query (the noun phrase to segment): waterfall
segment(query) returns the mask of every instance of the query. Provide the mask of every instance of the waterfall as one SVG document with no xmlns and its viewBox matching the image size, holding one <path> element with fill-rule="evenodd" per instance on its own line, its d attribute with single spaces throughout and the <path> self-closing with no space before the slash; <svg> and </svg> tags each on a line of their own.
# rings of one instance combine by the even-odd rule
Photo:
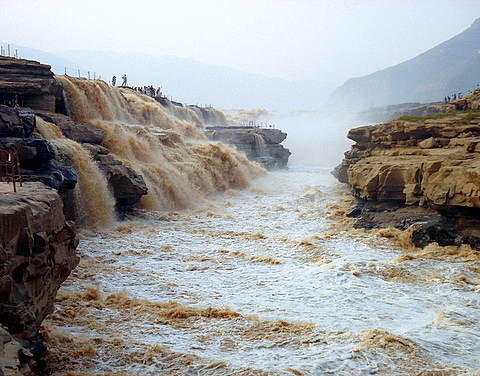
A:
<svg viewBox="0 0 480 376">
<path fill-rule="evenodd" d="M 256 133 L 254 133 L 255 141 L 255 150 L 258 158 L 259 157 L 266 156 L 266 147 L 264 139 L 260 134 Z"/>
<path fill-rule="evenodd" d="M 215 142 L 208 142 L 202 131 L 192 123 L 175 117 L 155 100 L 126 88 L 114 87 L 102 81 L 58 76 L 57 80 L 65 87 L 67 108 L 70 115 L 75 121 L 89 124 L 103 131 L 105 135 L 103 143 L 114 157 L 143 176 L 149 190 L 148 194 L 141 199 L 138 207 L 151 210 L 171 210 L 181 208 L 192 207 L 201 199 L 229 188 L 245 188 L 250 180 L 264 173 L 263 169 L 256 164 L 250 162 L 244 155 L 221 143 Z"/>
<path fill-rule="evenodd" d="M 107 181 L 97 165 L 92 159 L 90 154 L 78 143 L 63 136 L 59 128 L 54 124 L 44 121 L 41 117 L 36 117 L 37 130 L 41 136 L 51 142 L 57 150 L 59 154 L 66 154 L 74 169 L 77 175 L 78 182 L 75 188 L 75 199 L 77 222 L 84 227 L 97 228 L 103 228 L 112 226 L 115 221 L 115 214 L 114 209 L 115 201 L 108 187 Z"/>
</svg>

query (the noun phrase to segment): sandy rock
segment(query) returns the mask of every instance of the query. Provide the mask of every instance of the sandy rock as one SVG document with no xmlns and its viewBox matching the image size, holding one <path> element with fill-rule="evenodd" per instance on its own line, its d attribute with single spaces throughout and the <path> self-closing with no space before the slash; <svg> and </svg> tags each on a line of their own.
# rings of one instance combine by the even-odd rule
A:
<svg viewBox="0 0 480 376">
<path fill-rule="evenodd" d="M 79 260 L 75 253 L 78 242 L 73 229 L 65 220 L 62 202 L 57 192 L 41 183 L 26 183 L 15 192 L 0 194 L 0 256 L 1 260 L 0 273 L 0 324 L 4 325 L 12 335 L 25 340 L 33 340 L 42 321 L 53 309 L 53 303 L 57 290 L 77 264 Z"/>
<path fill-rule="evenodd" d="M 34 109 L 38 109 L 54 111 L 55 107 L 55 97 L 51 94 L 52 90 L 55 85 L 55 81 L 49 65 L 41 64 L 35 61 L 14 58 L 10 57 L 0 56 L 0 94 L 9 99 L 13 107 L 15 99 L 21 107 L 30 107 Z"/>
<path fill-rule="evenodd" d="M 383 124 L 359 127 L 349 131 L 348 137 L 357 142 L 345 155 L 345 159 L 335 172 L 339 180 L 349 184 L 355 197 L 366 202 L 397 202 L 404 206 L 429 206 L 446 213 L 454 213 L 455 218 L 462 216 L 462 211 L 472 215 L 471 210 L 480 210 L 480 114 L 470 113 L 475 103 L 480 102 L 480 88 L 457 103 L 468 111 L 454 113 L 450 116 L 414 121 L 397 120 Z M 466 235 L 465 228 L 456 235 L 447 237 L 453 241 L 472 239 L 477 243 L 478 237 L 471 235 Z M 449 221 L 443 221 L 441 225 L 420 226 L 422 230 L 440 234 L 443 227 Z M 459 218 L 458 223 L 464 223 Z"/>
</svg>

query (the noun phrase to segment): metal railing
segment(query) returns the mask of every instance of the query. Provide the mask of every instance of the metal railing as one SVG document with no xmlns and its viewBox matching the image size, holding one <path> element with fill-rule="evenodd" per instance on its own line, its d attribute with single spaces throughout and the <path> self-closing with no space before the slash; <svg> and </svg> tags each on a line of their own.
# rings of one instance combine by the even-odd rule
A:
<svg viewBox="0 0 480 376">
<path fill-rule="evenodd" d="M 7 147 L 7 148 L 0 150 L 0 182 L 12 183 L 14 192 L 16 192 L 16 186 L 17 180 L 21 188 L 23 184 L 18 153 L 17 149 L 13 147 Z"/>
</svg>

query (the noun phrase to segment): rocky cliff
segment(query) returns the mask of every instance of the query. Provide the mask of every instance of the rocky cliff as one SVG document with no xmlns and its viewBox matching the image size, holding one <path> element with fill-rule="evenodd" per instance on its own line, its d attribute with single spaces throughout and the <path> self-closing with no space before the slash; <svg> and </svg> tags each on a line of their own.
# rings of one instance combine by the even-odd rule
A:
<svg viewBox="0 0 480 376">
<path fill-rule="evenodd" d="M 280 144 L 287 136 L 287 134 L 277 129 L 267 128 L 261 128 L 237 126 L 219 126 L 217 127 L 207 127 L 207 135 L 212 140 L 221 141 L 234 146 L 239 150 L 245 153 L 250 160 L 256 161 L 263 165 L 266 169 L 287 168 L 288 160 L 291 152 Z"/>
<path fill-rule="evenodd" d="M 63 212 L 63 203 L 57 191 L 39 182 L 34 183 L 24 183 L 22 187 L 17 187 L 17 192 L 0 193 L 0 323 L 2 327 L 0 337 L 4 340 L 0 349 L 0 368 L 4 374 L 17 374 L 3 367 L 10 363 L 22 365 L 26 374 L 29 369 L 35 370 L 42 362 L 41 356 L 45 350 L 38 336 L 39 327 L 45 316 L 53 311 L 53 302 L 60 285 L 75 267 L 79 260 L 75 253 L 78 242 L 72 227 L 65 219 Z M 7 342 L 16 349 L 13 353 L 8 351 Z M 14 371 L 20 372 L 18 368 Z"/>
<path fill-rule="evenodd" d="M 38 109 L 53 111 L 55 110 L 55 98 L 54 94 L 56 89 L 54 77 L 49 65 L 41 64 L 35 61 L 14 58 L 10 57 L 0 56 L 0 104 L 10 105 L 12 106 L 16 104 L 22 107 L 30 107 Z"/>
<path fill-rule="evenodd" d="M 357 201 L 349 215 L 360 217 L 358 225 L 368 227 L 391 225 L 404 229 L 415 224 L 414 243 L 420 247 L 434 241 L 442 245 L 468 243 L 480 250 L 480 91 L 478 88 L 473 94 L 444 106 L 441 113 L 421 118 L 408 117 L 382 124 L 361 127 L 350 130 L 347 137 L 356 142 L 346 154 L 343 163 L 335 170 L 339 180 L 349 184 Z"/>
</svg>

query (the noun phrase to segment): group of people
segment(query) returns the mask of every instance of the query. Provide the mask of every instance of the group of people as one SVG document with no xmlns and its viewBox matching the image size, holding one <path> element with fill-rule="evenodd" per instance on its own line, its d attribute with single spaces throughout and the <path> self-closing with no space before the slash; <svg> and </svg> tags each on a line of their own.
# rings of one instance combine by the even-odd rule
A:
<svg viewBox="0 0 480 376">
<path fill-rule="evenodd" d="M 127 77 L 125 73 L 122 77 L 122 82 L 121 86 L 123 87 L 124 86 L 128 86 L 127 79 Z M 112 78 L 111 82 L 112 86 L 116 86 L 116 78 L 115 74 Z"/>
<path fill-rule="evenodd" d="M 137 87 L 133 87 L 132 89 L 137 92 L 142 94 L 147 95 L 153 98 L 162 96 L 161 87 L 155 89 L 153 85 L 148 85 L 150 86 Z M 128 85 L 126 73 L 122 78 L 122 82 L 120 86 L 123 87 L 127 87 Z M 116 80 L 117 80 L 116 76 L 113 76 L 111 82 L 112 86 L 116 86 Z"/>
<path fill-rule="evenodd" d="M 133 91 L 134 90 L 142 94 L 149 96 L 153 98 L 162 96 L 161 87 L 160 87 L 156 89 L 151 85 L 148 86 L 140 87 L 133 87 Z"/>
<path fill-rule="evenodd" d="M 453 96 L 447 96 L 444 98 L 445 104 L 451 103 L 450 102 L 458 99 L 462 99 L 463 97 L 462 93 L 458 93 L 458 95 L 456 94 L 451 95 Z M 474 91 L 473 90 L 469 90 L 468 93 L 468 95 L 473 94 Z M 477 89 L 480 88 L 480 84 L 477 84 Z"/>
<path fill-rule="evenodd" d="M 462 99 L 462 93 L 459 93 L 457 98 L 457 96 L 458 95 L 454 94 L 450 97 L 451 96 L 446 96 L 444 99 L 445 103 L 447 104 L 451 102 L 452 100 L 456 100 L 458 98 L 458 99 Z"/>
</svg>

